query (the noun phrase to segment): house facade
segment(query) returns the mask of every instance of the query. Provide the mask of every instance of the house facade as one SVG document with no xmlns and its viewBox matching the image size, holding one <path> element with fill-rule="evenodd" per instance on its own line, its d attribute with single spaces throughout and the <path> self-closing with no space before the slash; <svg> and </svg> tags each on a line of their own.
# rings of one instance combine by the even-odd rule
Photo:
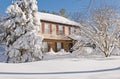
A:
<svg viewBox="0 0 120 79">
<path fill-rule="evenodd" d="M 40 32 L 43 36 L 43 45 L 42 49 L 43 47 L 43 52 L 49 52 L 51 49 L 56 52 L 60 51 L 62 49 L 66 50 L 64 51 L 69 51 L 72 46 L 73 46 L 74 42 L 74 40 L 73 39 L 69 37 L 69 35 L 74 33 L 78 27 L 79 25 L 79 24 L 64 17 L 52 14 L 44 13 L 39 12 L 40 17 L 39 15 L 40 19 L 41 17 L 41 24 L 40 28 L 41 30 Z"/>
</svg>

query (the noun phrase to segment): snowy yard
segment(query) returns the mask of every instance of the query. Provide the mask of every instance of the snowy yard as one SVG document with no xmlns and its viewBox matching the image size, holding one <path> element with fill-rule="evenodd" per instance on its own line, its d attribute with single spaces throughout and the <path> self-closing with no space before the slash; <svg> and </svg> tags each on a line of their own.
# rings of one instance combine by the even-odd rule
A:
<svg viewBox="0 0 120 79">
<path fill-rule="evenodd" d="M 120 56 L 112 56 L 108 58 L 98 57 L 86 57 L 88 58 L 80 57 L 75 57 L 71 55 L 73 54 L 66 53 L 64 54 L 61 53 L 57 54 L 46 54 L 46 55 L 43 61 L 32 62 L 30 63 L 12 64 L 0 63 L 0 79 L 120 79 Z"/>
<path fill-rule="evenodd" d="M 51 14 L 45 13 L 39 13 L 38 9 L 37 2 L 36 0 L 13 0 L 12 4 L 7 8 L 6 12 L 8 16 L 7 16 L 0 21 L 0 29 L 2 29 L 0 35 L 0 79 L 120 79 L 120 24 L 120 14 L 112 8 L 111 7 L 101 8 L 91 11 L 92 13 L 85 13 L 85 17 L 82 21 L 81 17 L 81 12 L 79 17 L 77 17 L 78 21 L 77 22 L 83 21 L 81 22 L 83 23 L 77 23 L 62 17 L 55 15 Z M 51 47 L 55 48 L 60 49 L 64 47 L 69 48 L 72 47 L 72 50 L 76 51 L 77 55 L 74 53 L 68 53 L 63 50 L 57 53 L 52 52 L 46 53 L 43 54 L 43 42 L 46 42 L 45 49 L 49 49 Z M 78 41 L 73 48 L 71 44 L 71 43 L 75 41 Z M 50 34 L 50 36 L 44 36 L 44 34 Z M 111 55 L 117 55 L 115 56 L 107 57 Z M 9 63 L 2 63 L 3 61 Z M 19 63 L 21 62 L 28 62 L 26 63 Z M 44 30 L 42 25 L 44 25 Z M 66 39 L 69 37 L 71 39 Z M 64 45 L 64 41 L 65 43 L 67 45 Z M 101 51 L 103 53 L 100 55 Z M 61 37 L 57 37 L 55 36 L 60 36 Z M 65 39 L 62 38 L 65 36 Z M 37 62 L 32 62 L 32 61 L 36 61 Z M 98 49 L 100 50 L 98 53 Z M 80 55 L 82 56 L 78 56 L 78 54 Z M 106 56 L 107 58 L 103 57 Z M 104 56 L 101 55 L 104 54 Z M 16 2 L 13 1 L 18 1 Z M 37 60 L 42 60 L 40 61 Z"/>
</svg>

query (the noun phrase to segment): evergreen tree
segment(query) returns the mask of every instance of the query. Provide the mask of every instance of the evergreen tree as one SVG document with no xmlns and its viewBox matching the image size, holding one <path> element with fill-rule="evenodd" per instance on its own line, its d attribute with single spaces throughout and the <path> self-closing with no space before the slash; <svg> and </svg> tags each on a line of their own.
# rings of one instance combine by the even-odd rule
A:
<svg viewBox="0 0 120 79">
<path fill-rule="evenodd" d="M 7 11 L 6 11 L 9 17 L 9 18 L 6 19 L 3 24 L 5 25 L 3 25 L 5 28 L 5 43 L 7 46 L 6 56 L 7 55 L 8 55 L 8 59 L 7 62 L 15 63 L 26 62 L 37 61 L 41 59 L 42 59 L 42 50 L 41 52 L 42 37 L 39 32 L 40 32 L 40 19 L 36 17 L 38 16 L 37 13 L 38 12 L 37 1 L 35 0 L 16 0 L 14 3 L 7 8 Z"/>
<path fill-rule="evenodd" d="M 61 16 L 65 17 L 66 15 L 66 10 L 63 8 L 59 11 Z"/>
</svg>

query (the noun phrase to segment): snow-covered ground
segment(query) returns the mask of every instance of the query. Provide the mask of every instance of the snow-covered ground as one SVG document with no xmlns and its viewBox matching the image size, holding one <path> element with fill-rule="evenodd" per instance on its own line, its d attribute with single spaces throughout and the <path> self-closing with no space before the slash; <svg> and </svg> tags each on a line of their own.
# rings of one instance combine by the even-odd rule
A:
<svg viewBox="0 0 120 79">
<path fill-rule="evenodd" d="M 120 56 L 112 56 L 108 58 L 100 57 L 86 57 L 88 58 L 82 57 L 76 57 L 71 54 L 67 53 L 48 53 L 45 56 L 43 61 L 39 61 L 35 62 L 27 63 L 14 64 L 0 63 L 0 79 L 120 79 Z"/>
</svg>

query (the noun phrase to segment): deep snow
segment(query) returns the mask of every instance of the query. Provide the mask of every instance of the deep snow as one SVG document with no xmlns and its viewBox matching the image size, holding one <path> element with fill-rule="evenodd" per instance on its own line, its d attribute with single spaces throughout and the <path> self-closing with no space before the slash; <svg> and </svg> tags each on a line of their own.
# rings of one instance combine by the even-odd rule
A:
<svg viewBox="0 0 120 79">
<path fill-rule="evenodd" d="M 95 57 L 97 56 L 91 57 L 76 57 L 73 55 L 69 53 L 56 53 L 52 52 L 54 53 L 46 53 L 46 54 L 43 61 L 40 61 L 28 63 L 14 64 L 0 63 L 0 79 L 120 79 L 120 74 L 119 76 L 120 70 L 120 56 L 113 56 L 108 58 L 100 57 Z"/>
</svg>

